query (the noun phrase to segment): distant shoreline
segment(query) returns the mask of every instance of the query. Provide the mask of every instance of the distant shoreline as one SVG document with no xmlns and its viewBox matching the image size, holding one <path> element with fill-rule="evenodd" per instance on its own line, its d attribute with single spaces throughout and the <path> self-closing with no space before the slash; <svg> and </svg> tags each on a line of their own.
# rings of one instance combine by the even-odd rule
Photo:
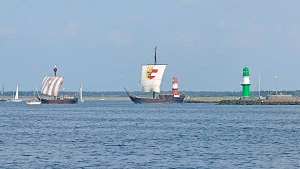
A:
<svg viewBox="0 0 300 169">
<path fill-rule="evenodd" d="M 231 96 L 225 97 L 211 97 L 207 96 L 209 97 L 187 97 L 185 98 L 185 102 L 190 103 L 196 102 L 194 103 L 200 102 L 207 103 L 212 102 L 210 103 L 218 102 L 222 100 L 229 100 L 238 99 L 238 97 L 229 97 Z M 105 100 L 128 100 L 130 101 L 129 97 L 121 96 L 106 96 L 108 97 L 104 97 Z M 82 98 L 84 99 L 82 100 L 96 100 L 103 101 L 101 100 L 103 97 L 101 96 L 87 96 Z M 33 98 L 33 96 L 19 96 L 19 99 L 25 100 L 29 100 Z M 12 99 L 12 97 L 4 97 L 4 99 Z M 52 98 L 47 96 L 44 98 Z"/>
<path fill-rule="evenodd" d="M 185 100 L 184 98 L 184 103 L 218 103 L 223 100 L 238 100 L 240 99 L 240 95 L 239 97 L 237 96 L 186 96 Z M 110 100 L 111 101 L 115 100 L 116 101 L 120 100 L 121 101 L 126 101 L 126 100 L 130 101 L 130 98 L 126 96 L 111 96 L 109 95 L 105 97 L 104 98 L 104 100 L 100 100 L 103 99 L 103 97 L 101 96 L 85 96 L 84 95 L 83 100 L 100 101 Z M 35 97 L 33 96 L 19 96 L 19 99 L 25 100 L 29 100 Z M 9 97 L 5 96 L 4 99 L 12 99 L 12 97 Z M 41 97 L 44 98 L 51 98 L 53 97 L 43 96 Z M 3 98 L 1 97 L 0 97 L 1 100 Z M 148 97 L 150 96 L 146 96 L 144 97 Z"/>
<path fill-rule="evenodd" d="M 106 97 L 103 99 L 108 100 L 131 100 L 127 97 Z M 86 96 L 88 97 L 83 97 L 83 100 L 101 100 L 102 102 L 101 98 L 102 100 L 102 96 Z M 31 96 L 19 96 L 19 99 L 25 100 L 29 100 L 35 97 Z M 4 97 L 4 99 L 9 100 L 7 99 L 12 99 L 12 97 Z M 48 96 L 44 97 L 41 98 L 50 98 L 52 97 L 47 97 Z M 3 98 L 1 97 L 0 97 L 1 100 Z"/>
<path fill-rule="evenodd" d="M 184 91 L 186 97 L 189 98 L 200 98 L 207 99 L 227 97 L 237 98 L 241 97 L 242 93 L 240 92 L 233 92 L 225 91 L 221 92 L 211 91 Z M 83 98 L 90 99 L 96 99 L 104 97 L 106 99 L 111 99 L 109 98 L 118 99 L 123 99 L 128 98 L 128 97 L 125 91 L 120 91 L 114 92 L 116 91 L 96 92 L 91 92 L 83 91 Z M 34 97 L 33 92 L 34 91 L 19 91 L 19 96 L 20 98 L 24 97 L 25 98 Z M 296 90 L 294 91 L 277 91 L 278 93 L 286 95 L 286 94 L 300 97 L 300 90 Z M 132 91 L 130 94 L 142 97 L 152 97 L 152 93 L 148 93 Z M 73 95 L 73 96 L 78 94 L 78 92 L 65 91 L 61 91 L 59 95 Z M 10 91 L 5 91 L 4 93 L 4 97 L 7 98 L 12 98 L 14 92 Z M 269 91 L 260 91 L 260 96 L 266 97 L 269 93 Z M 251 91 L 251 96 L 258 97 L 259 94 L 258 91 Z M 170 91 L 161 91 L 161 94 L 168 94 L 173 93 Z M 47 97 L 47 96 L 39 94 L 43 97 Z M 0 98 L 2 98 L 1 94 Z"/>
</svg>

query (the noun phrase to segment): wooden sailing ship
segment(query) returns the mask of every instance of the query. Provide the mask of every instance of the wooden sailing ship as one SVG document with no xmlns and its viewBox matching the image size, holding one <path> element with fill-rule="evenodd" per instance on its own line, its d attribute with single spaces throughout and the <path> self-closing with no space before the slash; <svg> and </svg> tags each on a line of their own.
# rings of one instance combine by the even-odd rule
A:
<svg viewBox="0 0 300 169">
<path fill-rule="evenodd" d="M 184 93 L 183 93 L 179 95 L 178 92 L 178 81 L 176 76 L 173 77 L 173 83 L 172 94 L 159 94 L 157 98 L 155 95 L 156 93 L 160 93 L 160 87 L 164 72 L 167 65 L 168 64 L 157 64 L 157 47 L 155 47 L 154 62 L 154 64 L 146 64 L 142 65 L 141 82 L 142 91 L 145 92 L 152 92 L 154 97 L 150 98 L 134 96 L 133 96 L 124 88 L 125 89 L 128 96 L 131 100 L 132 102 L 137 103 L 182 103 L 185 97 Z"/>
<path fill-rule="evenodd" d="M 39 98 L 41 97 L 37 96 L 39 100 L 40 100 L 42 104 L 73 104 L 78 103 L 78 97 L 73 96 L 69 95 L 61 96 L 59 95 L 60 87 L 63 86 L 63 77 L 59 76 L 56 76 L 57 69 L 55 65 L 54 69 L 54 76 L 45 76 L 43 81 L 42 84 L 41 93 L 45 95 L 47 95 L 53 97 L 53 99 Z"/>
</svg>

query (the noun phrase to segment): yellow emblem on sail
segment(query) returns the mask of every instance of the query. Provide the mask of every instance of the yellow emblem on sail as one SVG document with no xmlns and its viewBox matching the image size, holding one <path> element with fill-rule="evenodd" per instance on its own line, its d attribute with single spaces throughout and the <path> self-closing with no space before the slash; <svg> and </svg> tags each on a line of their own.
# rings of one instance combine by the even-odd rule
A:
<svg viewBox="0 0 300 169">
<path fill-rule="evenodd" d="M 150 80 L 154 78 L 156 75 L 158 71 L 158 68 L 154 68 L 154 66 L 148 66 L 147 69 L 146 74 L 146 78 Z"/>
</svg>

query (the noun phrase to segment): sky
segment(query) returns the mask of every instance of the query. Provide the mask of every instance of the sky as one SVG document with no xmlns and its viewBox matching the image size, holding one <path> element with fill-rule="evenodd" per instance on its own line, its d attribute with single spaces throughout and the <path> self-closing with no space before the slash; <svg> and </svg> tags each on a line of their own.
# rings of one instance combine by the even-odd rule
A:
<svg viewBox="0 0 300 169">
<path fill-rule="evenodd" d="M 189 91 L 241 91 L 242 71 L 246 65 L 250 70 L 251 90 L 258 90 L 258 78 L 260 74 L 260 90 L 300 90 L 300 21 L 299 0 L 282 1 L 278 0 L 269 0 L 265 1 L 257 0 L 248 1 L 228 0 L 155 0 L 148 1 L 134 0 L 55 0 L 48 1 L 32 0 L 0 0 L 0 59 L 1 68 L 0 83 L 4 84 L 6 90 L 15 90 L 17 84 L 20 90 L 26 91 L 35 90 L 34 85 L 40 88 L 44 76 L 53 74 L 54 64 L 58 69 L 57 74 L 64 77 L 64 88 L 68 91 L 77 91 L 81 83 L 84 91 L 123 91 L 125 86 L 129 91 L 140 91 L 141 64 L 153 63 L 154 49 L 157 45 L 158 63 L 168 63 L 161 85 L 161 90 L 169 91 L 172 87 L 172 77 L 177 75 L 179 82 L 179 89 Z"/>
</svg>

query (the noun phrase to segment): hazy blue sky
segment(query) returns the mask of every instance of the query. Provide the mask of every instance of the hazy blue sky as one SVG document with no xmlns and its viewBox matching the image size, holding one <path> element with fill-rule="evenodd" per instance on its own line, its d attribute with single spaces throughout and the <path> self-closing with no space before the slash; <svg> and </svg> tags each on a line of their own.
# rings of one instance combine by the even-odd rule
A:
<svg viewBox="0 0 300 169">
<path fill-rule="evenodd" d="M 171 80 L 174 75 L 178 76 L 180 89 L 200 91 L 240 91 L 241 74 L 244 66 L 249 66 L 252 84 L 251 90 L 258 90 L 258 75 L 261 74 L 261 90 L 275 90 L 277 82 L 278 90 L 300 90 L 300 21 L 300 0 L 269 0 L 265 1 L 257 0 L 248 1 L 230 0 L 89 0 L 0 0 L 0 46 L 1 68 L 0 84 L 4 84 L 7 90 L 14 90 L 18 83 L 20 90 L 33 90 L 35 82 L 39 88 L 44 76 L 53 74 L 53 66 L 57 64 L 58 74 L 65 77 L 65 90 L 78 90 L 80 84 L 84 84 L 82 89 L 92 91 L 122 91 L 124 86 L 131 91 L 140 89 L 137 83 L 140 79 L 141 69 L 141 64 L 153 62 L 153 55 L 154 47 L 158 45 L 158 63 L 168 63 L 162 83 L 162 90 L 171 90 Z M 272 78 L 278 76 L 276 80 Z"/>
</svg>

